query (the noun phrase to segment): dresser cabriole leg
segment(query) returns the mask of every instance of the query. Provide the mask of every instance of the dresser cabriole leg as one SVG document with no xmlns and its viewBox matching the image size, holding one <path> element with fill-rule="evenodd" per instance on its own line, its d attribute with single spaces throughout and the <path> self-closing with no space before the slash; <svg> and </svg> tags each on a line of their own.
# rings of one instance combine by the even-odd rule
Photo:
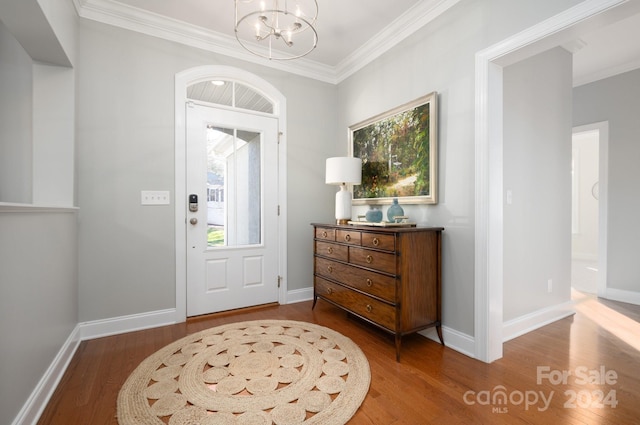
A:
<svg viewBox="0 0 640 425">
<path fill-rule="evenodd" d="M 441 343 L 444 347 L 445 344 L 444 343 L 442 331 L 441 323 L 437 322 L 436 327 L 437 334 Z"/>
</svg>

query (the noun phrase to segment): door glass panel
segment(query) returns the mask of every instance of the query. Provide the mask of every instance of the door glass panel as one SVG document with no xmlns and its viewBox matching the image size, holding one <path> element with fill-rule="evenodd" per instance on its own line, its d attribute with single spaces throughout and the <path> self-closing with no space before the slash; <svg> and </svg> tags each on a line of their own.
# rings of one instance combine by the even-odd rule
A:
<svg viewBox="0 0 640 425">
<path fill-rule="evenodd" d="M 260 133 L 216 126 L 207 126 L 207 239 L 209 247 L 238 246 L 261 244 L 262 212 L 262 168 L 262 138 Z"/>
</svg>

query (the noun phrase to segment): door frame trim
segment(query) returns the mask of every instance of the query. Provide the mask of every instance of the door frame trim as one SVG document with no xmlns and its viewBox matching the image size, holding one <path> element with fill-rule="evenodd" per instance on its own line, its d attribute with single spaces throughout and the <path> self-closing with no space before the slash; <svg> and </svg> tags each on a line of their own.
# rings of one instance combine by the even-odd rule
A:
<svg viewBox="0 0 640 425">
<path fill-rule="evenodd" d="M 277 194 L 280 211 L 278 218 L 278 239 L 279 247 L 278 274 L 282 277 L 278 295 L 278 302 L 286 305 L 287 285 L 286 271 L 287 267 L 287 224 L 286 184 L 287 180 L 286 141 L 286 99 L 282 93 L 268 82 L 257 76 L 239 68 L 215 65 L 207 65 L 191 68 L 177 73 L 175 77 L 175 184 L 174 191 L 175 213 L 175 286 L 176 292 L 175 299 L 176 305 L 175 322 L 186 322 L 187 285 L 186 244 L 186 122 L 186 90 L 189 85 L 203 81 L 214 79 L 221 79 L 238 82 L 251 87 L 272 101 L 274 105 L 274 116 L 277 120 L 278 131 L 280 136 L 278 146 L 278 183 Z"/>
</svg>

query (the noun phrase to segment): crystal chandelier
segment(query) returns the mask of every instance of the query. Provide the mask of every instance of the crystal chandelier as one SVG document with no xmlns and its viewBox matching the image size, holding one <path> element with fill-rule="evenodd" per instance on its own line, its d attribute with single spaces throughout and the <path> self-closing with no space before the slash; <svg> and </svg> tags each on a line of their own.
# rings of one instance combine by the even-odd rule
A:
<svg viewBox="0 0 640 425">
<path fill-rule="evenodd" d="M 254 54 L 272 60 L 287 60 L 299 58 L 308 54 L 317 46 L 317 32 L 314 26 L 318 12 L 317 0 L 235 0 L 235 32 L 237 40 L 245 49 Z"/>
</svg>

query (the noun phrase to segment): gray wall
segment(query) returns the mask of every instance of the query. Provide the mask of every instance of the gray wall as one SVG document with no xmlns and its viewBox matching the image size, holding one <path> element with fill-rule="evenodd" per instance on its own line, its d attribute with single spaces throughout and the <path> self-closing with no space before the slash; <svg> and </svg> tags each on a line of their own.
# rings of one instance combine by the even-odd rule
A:
<svg viewBox="0 0 640 425">
<path fill-rule="evenodd" d="M 503 73 L 504 89 L 504 131 L 503 135 L 504 191 L 511 191 L 511 202 L 504 201 L 504 295 L 503 320 L 508 321 L 550 306 L 570 301 L 571 273 L 571 133 L 572 54 L 561 48 L 556 48 L 505 68 Z M 552 279 L 552 291 L 548 290 L 548 279 Z"/>
<path fill-rule="evenodd" d="M 346 80 L 334 86 L 85 20 L 81 22 L 78 50 L 77 121 L 80 223 L 80 318 L 85 321 L 175 307 L 173 208 L 146 208 L 139 206 L 139 191 L 152 187 L 173 190 L 173 77 L 178 71 L 205 64 L 221 64 L 241 67 L 269 81 L 286 95 L 288 110 L 288 290 L 311 287 L 312 263 L 309 222 L 333 220 L 333 188 L 324 185 L 324 158 L 347 153 L 347 126 L 433 91 L 440 92 L 440 203 L 436 206 L 405 208 L 406 212 L 422 224 L 444 225 L 444 319 L 447 326 L 473 336 L 474 140 L 474 55 L 478 50 L 580 2 L 571 0 L 524 5 L 520 2 L 467 0 L 461 3 Z"/>
<path fill-rule="evenodd" d="M 472 336 L 474 335 L 474 210 L 475 203 L 474 178 L 474 125 L 475 101 L 474 97 L 475 57 L 476 52 L 580 2 L 578 1 L 557 1 L 553 2 L 492 0 L 464 0 L 339 85 L 339 129 L 346 130 L 349 126 L 433 91 L 439 91 L 439 204 L 430 206 L 403 206 L 407 215 L 420 224 L 444 226 L 443 241 L 443 325 Z M 346 154 L 348 141 L 345 130 L 337 147 L 339 154 Z"/>
<path fill-rule="evenodd" d="M 635 70 L 620 75 L 574 88 L 573 97 L 573 125 L 578 126 L 604 121 L 609 121 L 609 159 L 608 170 L 609 174 L 608 203 L 607 287 L 640 293 L 640 263 L 638 259 L 640 255 L 640 224 L 637 218 L 637 212 L 640 208 L 640 170 L 637 163 L 640 158 L 640 121 L 637 116 L 640 109 L 640 70 Z"/>
<path fill-rule="evenodd" d="M 32 60 L 6 26 L 0 20 L 0 202 L 30 203 L 32 198 L 32 98 Z"/>
<path fill-rule="evenodd" d="M 0 205 L 0 334 L 3 340 L 0 349 L 0 424 L 10 424 L 34 389 L 78 322 L 77 247 L 77 212 L 64 210 L 51 212 L 25 209 L 16 212 Z"/>
<path fill-rule="evenodd" d="M 0 22 L 0 334 L 2 341 L 0 350 L 0 423 L 8 424 L 12 422 L 68 339 L 78 322 L 77 235 L 77 212 L 69 208 L 45 208 L 29 205 L 46 196 L 35 196 L 34 187 L 58 194 L 65 193 L 64 199 L 53 199 L 49 204 L 71 206 L 73 201 L 73 71 L 67 67 L 46 65 L 42 62 L 68 62 L 67 52 L 73 52 L 74 12 L 71 3 L 48 3 L 55 25 L 51 27 L 35 0 L 0 2 L 0 18 L 10 22 Z M 47 157 L 46 150 L 53 146 L 60 148 Z M 58 34 L 66 42 L 64 49 L 58 41 Z M 32 17 L 38 23 L 32 27 L 27 24 Z M 61 172 L 63 179 L 53 175 L 52 171 Z M 47 182 L 46 188 L 40 186 L 37 180 Z M 28 28 L 33 28 L 38 34 L 29 33 Z M 62 32 L 57 25 L 66 26 Z M 43 161 L 34 161 L 34 155 Z"/>
<path fill-rule="evenodd" d="M 69 206 L 73 201 L 73 71 L 70 67 L 75 53 L 75 11 L 71 1 L 44 2 L 40 0 L 10 0 L 0 2 L 0 104 L 0 202 L 29 203 L 54 200 L 49 204 Z"/>
<path fill-rule="evenodd" d="M 470 335 L 474 334 L 473 312 L 474 308 L 474 244 L 474 167 L 473 102 L 474 54 L 482 48 L 482 37 L 474 37 L 470 34 L 479 34 L 483 22 L 482 11 L 477 2 L 462 2 L 425 28 L 420 30 L 393 50 L 340 85 L 342 111 L 340 123 L 345 127 L 433 91 L 439 93 L 439 144 L 438 183 L 439 199 L 437 205 L 423 206 L 402 205 L 407 216 L 421 225 L 443 226 L 445 230 L 443 234 L 443 322 L 445 326 Z"/>
<path fill-rule="evenodd" d="M 175 307 L 175 228 L 174 205 L 150 207 L 140 205 L 140 190 L 174 190 L 174 79 L 176 73 L 197 66 L 216 64 L 240 67 L 263 78 L 280 90 L 287 99 L 288 271 L 288 290 L 312 286 L 312 250 L 310 221 L 330 219 L 333 213 L 333 188 L 324 184 L 324 158 L 332 154 L 336 138 L 337 99 L 335 86 L 240 61 L 92 21 L 82 20 L 79 26 L 77 77 L 77 118 L 78 205 L 81 209 L 79 239 L 80 320 L 87 321 L 153 311 Z"/>
<path fill-rule="evenodd" d="M 77 48 L 73 29 L 60 33 L 68 58 L 74 59 L 76 84 L 77 202 L 81 209 L 77 226 L 74 213 L 0 213 L 0 259 L 2 336 L 16 345 L 0 347 L 0 362 L 15 361 L 13 370 L 2 369 L 0 423 L 10 423 L 76 323 L 175 307 L 174 224 L 173 207 L 140 207 L 139 193 L 144 189 L 174 189 L 173 124 L 173 80 L 175 73 L 198 65 L 215 64 L 236 66 L 259 75 L 282 91 L 288 101 L 288 289 L 311 287 L 311 221 L 332 221 L 334 188 L 324 185 L 324 158 L 347 153 L 347 126 L 433 91 L 440 92 L 440 204 L 433 206 L 406 206 L 404 210 L 422 224 L 444 225 L 444 325 L 473 336 L 474 264 L 474 53 L 576 4 L 579 0 L 538 1 L 534 0 L 465 0 L 345 81 L 334 86 L 81 19 Z M 638 209 L 637 178 L 632 160 L 640 156 L 635 142 L 638 76 L 608 86 L 597 83 L 575 89 L 576 125 L 609 119 L 611 124 L 610 257 L 610 286 L 638 291 L 628 279 L 638 275 L 637 252 L 638 227 L 629 215 Z M 0 28 L 0 186 L 3 194 L 8 178 L 30 191 L 30 173 L 21 169 L 7 174 L 6 148 L 18 151 L 16 159 L 29 168 L 31 112 L 31 65 L 28 56 L 4 28 Z M 0 197 L 0 201 L 29 202 L 29 197 Z M 68 16 L 56 12 L 55 23 L 68 24 Z M 17 384 L 13 374 L 26 372 L 25 384 Z M 80 239 L 80 251 L 76 257 L 75 235 Z M 23 327 L 32 333 L 25 339 Z"/>
</svg>

